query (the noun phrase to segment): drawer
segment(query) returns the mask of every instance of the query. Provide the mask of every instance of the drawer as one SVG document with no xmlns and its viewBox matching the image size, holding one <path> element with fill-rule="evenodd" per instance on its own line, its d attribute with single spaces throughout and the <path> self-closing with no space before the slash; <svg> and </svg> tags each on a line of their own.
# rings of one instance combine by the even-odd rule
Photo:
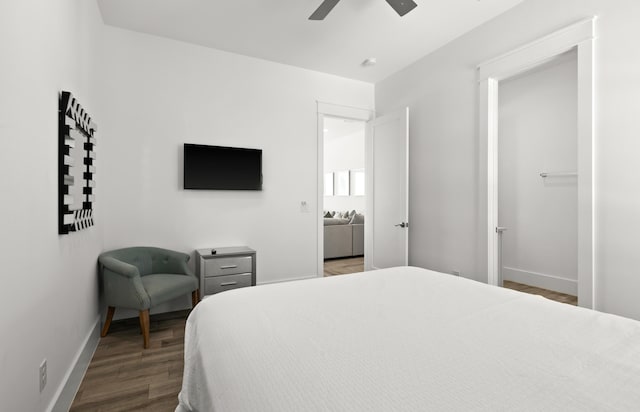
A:
<svg viewBox="0 0 640 412">
<path fill-rule="evenodd" d="M 221 276 L 235 274 L 240 274 L 250 272 L 252 272 L 252 256 L 244 256 L 242 257 L 230 257 L 206 259 L 205 262 L 205 270 L 204 275 L 205 277 L 214 276 Z"/>
<path fill-rule="evenodd" d="M 251 286 L 252 277 L 252 273 L 242 273 L 244 274 L 239 274 L 223 276 L 208 277 L 204 279 L 205 284 L 204 287 L 204 294 L 207 295 L 218 293 L 227 290 Z"/>
</svg>

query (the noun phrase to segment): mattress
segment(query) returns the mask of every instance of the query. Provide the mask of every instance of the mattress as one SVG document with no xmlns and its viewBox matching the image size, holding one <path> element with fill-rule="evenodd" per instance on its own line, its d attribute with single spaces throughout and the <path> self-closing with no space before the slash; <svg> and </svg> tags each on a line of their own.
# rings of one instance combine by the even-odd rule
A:
<svg viewBox="0 0 640 412">
<path fill-rule="evenodd" d="M 401 267 L 348 275 L 259 286 L 220 293 L 200 302 L 188 318 L 185 339 L 185 368 L 177 411 L 253 412 L 354 411 L 640 411 L 640 322 L 555 302 L 546 299 L 420 268 Z"/>
</svg>

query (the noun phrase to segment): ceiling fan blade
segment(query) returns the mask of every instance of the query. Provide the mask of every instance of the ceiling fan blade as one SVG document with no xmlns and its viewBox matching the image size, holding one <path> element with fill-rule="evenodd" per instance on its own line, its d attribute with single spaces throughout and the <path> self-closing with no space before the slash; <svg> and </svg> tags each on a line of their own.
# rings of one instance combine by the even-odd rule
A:
<svg viewBox="0 0 640 412">
<path fill-rule="evenodd" d="M 414 1 L 410 0 L 386 0 L 389 5 L 401 16 L 403 16 L 418 6 Z"/>
<path fill-rule="evenodd" d="M 309 20 L 323 20 L 328 14 L 335 6 L 340 0 L 324 0 L 323 2 L 314 12 L 309 18 Z"/>
</svg>

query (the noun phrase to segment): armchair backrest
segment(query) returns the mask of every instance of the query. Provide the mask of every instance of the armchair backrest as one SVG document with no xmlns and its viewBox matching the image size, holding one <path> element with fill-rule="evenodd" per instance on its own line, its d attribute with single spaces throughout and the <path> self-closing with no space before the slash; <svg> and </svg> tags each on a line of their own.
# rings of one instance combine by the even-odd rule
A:
<svg viewBox="0 0 640 412">
<path fill-rule="evenodd" d="M 102 256 L 108 256 L 132 265 L 137 268 L 141 276 L 157 273 L 183 273 L 182 267 L 184 262 L 188 262 L 190 256 L 186 254 L 170 250 L 153 247 L 143 247 L 139 246 L 119 249 L 103 253 Z"/>
</svg>

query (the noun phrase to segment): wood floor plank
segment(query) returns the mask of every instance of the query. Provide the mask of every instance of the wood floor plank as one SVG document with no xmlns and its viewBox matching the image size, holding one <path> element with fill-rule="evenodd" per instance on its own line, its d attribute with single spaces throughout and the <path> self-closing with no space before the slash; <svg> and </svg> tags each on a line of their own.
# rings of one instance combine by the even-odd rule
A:
<svg viewBox="0 0 640 412">
<path fill-rule="evenodd" d="M 504 287 L 507 288 L 520 291 L 526 293 L 538 295 L 545 297 L 552 300 L 577 306 L 577 297 L 575 296 L 558 292 L 540 288 L 515 282 L 506 280 L 502 283 Z"/>
<path fill-rule="evenodd" d="M 142 365 L 139 367 L 121 368 L 116 376 L 118 380 L 127 379 L 138 378 L 148 376 L 166 376 L 168 379 L 169 366 L 165 364 L 153 364 L 151 365 Z"/>
<path fill-rule="evenodd" d="M 95 360 L 94 367 L 98 368 L 102 366 L 108 366 L 116 364 L 138 362 L 142 359 L 141 353 L 137 352 L 131 353 L 115 353 L 111 356 L 100 354 L 94 357 L 92 361 Z"/>
<path fill-rule="evenodd" d="M 146 396 L 128 399 L 117 403 L 103 405 L 99 406 L 96 412 L 114 412 L 147 411 L 160 412 L 169 411 L 173 412 L 178 404 L 177 398 L 174 394 L 174 396 L 163 398 L 152 400 L 147 399 Z"/>
<path fill-rule="evenodd" d="M 98 378 L 112 375 L 116 375 L 119 371 L 123 364 L 128 364 L 117 361 L 117 360 L 109 364 L 105 364 L 101 365 L 94 364 L 92 359 L 92 364 L 85 374 L 84 380 L 87 380 L 96 377 Z"/>
<path fill-rule="evenodd" d="M 324 261 L 324 277 L 330 276 L 362 272 L 364 271 L 364 257 L 359 257 L 348 258 L 338 259 L 332 259 Z"/>
<path fill-rule="evenodd" d="M 94 410 L 105 405 L 116 405 L 125 402 L 130 399 L 141 398 L 148 398 L 149 384 L 145 382 L 136 382 L 127 381 L 126 383 L 122 383 L 115 385 L 111 384 L 101 385 L 94 385 L 91 391 L 83 391 L 82 399 L 75 399 L 70 411 L 79 410 Z"/>
<path fill-rule="evenodd" d="M 143 410 L 146 412 L 174 412 L 178 404 L 177 393 L 173 395 L 168 395 L 151 400 L 148 402 Z"/>
<path fill-rule="evenodd" d="M 153 400 L 173 395 L 174 397 L 180 391 L 182 383 L 182 377 L 172 380 L 168 380 L 158 383 L 153 383 L 149 385 L 148 399 Z"/>
</svg>

